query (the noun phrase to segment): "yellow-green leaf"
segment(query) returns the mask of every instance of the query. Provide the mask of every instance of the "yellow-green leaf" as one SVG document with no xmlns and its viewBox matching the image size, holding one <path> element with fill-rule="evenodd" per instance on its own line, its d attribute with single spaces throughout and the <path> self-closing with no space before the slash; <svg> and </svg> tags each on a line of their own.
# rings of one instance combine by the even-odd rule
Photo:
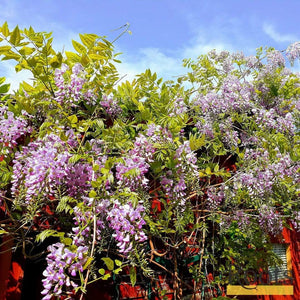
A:
<svg viewBox="0 0 300 300">
<path fill-rule="evenodd" d="M 88 266 L 92 263 L 93 259 L 93 257 L 89 257 L 86 262 L 84 266 L 83 267 L 84 270 L 88 268 Z"/>
<path fill-rule="evenodd" d="M 89 57 L 93 60 L 97 60 L 108 59 L 106 57 L 98 54 L 92 54 L 94 53 L 90 54 L 89 53 Z"/>
<path fill-rule="evenodd" d="M 4 54 L 6 52 L 11 50 L 11 46 L 1 46 L 0 49 L 0 54 Z"/>
<path fill-rule="evenodd" d="M 114 268 L 114 261 L 108 257 L 106 257 L 102 258 L 102 259 L 109 270 L 112 271 Z"/>
<path fill-rule="evenodd" d="M 105 274 L 105 270 L 102 268 L 98 270 L 98 271 L 100 275 L 104 275 Z"/>
<path fill-rule="evenodd" d="M 117 266 L 121 266 L 122 264 L 123 263 L 119 260 L 115 259 L 115 263 Z"/>
<path fill-rule="evenodd" d="M 136 282 L 136 271 L 135 267 L 131 267 L 130 270 L 130 279 L 132 286 L 135 286 Z"/>
<path fill-rule="evenodd" d="M 72 43 L 74 48 L 77 52 L 81 54 L 85 54 L 86 52 L 86 48 L 81 44 L 74 40 L 72 40 Z"/>
<path fill-rule="evenodd" d="M 7 22 L 5 22 L 2 26 L 1 31 L 4 36 L 7 37 L 9 36 L 9 31 Z"/>
<path fill-rule="evenodd" d="M 94 45 L 95 42 L 98 37 L 97 35 L 93 34 L 79 34 L 81 40 L 83 44 L 89 48 Z"/>
<path fill-rule="evenodd" d="M 10 53 L 6 53 L 4 57 L 3 56 L 2 60 L 8 60 L 13 59 L 19 61 L 19 60 L 21 57 L 21 56 L 15 53 L 14 53 L 11 51 Z"/>
<path fill-rule="evenodd" d="M 19 53 L 26 56 L 32 54 L 35 50 L 34 48 L 26 47 L 26 46 L 22 48 L 19 50 Z"/>
<path fill-rule="evenodd" d="M 80 56 L 77 54 L 73 52 L 66 51 L 65 53 L 67 57 L 67 59 L 71 62 L 79 62 L 80 60 Z"/>
<path fill-rule="evenodd" d="M 69 121 L 73 124 L 74 124 L 78 122 L 78 119 L 76 115 L 72 115 L 68 117 Z"/>
<path fill-rule="evenodd" d="M 11 34 L 9 42 L 13 45 L 16 46 L 18 46 L 19 42 L 20 44 L 21 38 L 20 31 L 18 26 L 17 25 Z"/>
<path fill-rule="evenodd" d="M 89 192 L 89 197 L 91 198 L 95 198 L 97 195 L 96 191 L 92 190 Z"/>
</svg>

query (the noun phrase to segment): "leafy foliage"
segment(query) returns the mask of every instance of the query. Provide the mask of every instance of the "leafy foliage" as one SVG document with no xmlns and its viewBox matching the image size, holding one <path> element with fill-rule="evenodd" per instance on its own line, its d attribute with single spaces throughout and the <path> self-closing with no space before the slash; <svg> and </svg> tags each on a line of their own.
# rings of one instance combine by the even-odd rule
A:
<svg viewBox="0 0 300 300">
<path fill-rule="evenodd" d="M 26 253 L 34 235 L 37 243 L 54 236 L 59 241 L 48 248 L 47 263 L 43 283 L 43 299 L 64 295 L 82 298 L 88 284 L 97 280 L 106 280 L 127 271 L 134 287 L 138 276 L 157 278 L 160 271 L 172 277 L 174 297 L 179 299 L 186 295 L 222 294 L 220 287 L 228 283 L 228 275 L 237 268 L 258 271 L 281 262 L 273 253 L 270 244 L 271 236 L 279 238 L 284 225 L 298 231 L 300 221 L 299 206 L 299 108 L 300 78 L 285 67 L 285 59 L 282 53 L 272 48 L 258 49 L 256 56 L 247 57 L 240 53 L 220 52 L 212 51 L 194 61 L 188 59 L 183 62 L 188 69 L 187 74 L 174 81 L 165 81 L 149 70 L 139 75 L 131 82 L 121 82 L 114 63 L 118 63 L 111 42 L 95 34 L 79 34 L 80 41 L 72 41 L 74 52 L 56 52 L 52 47 L 51 33 L 36 32 L 31 28 L 22 30 L 17 27 L 11 31 L 5 22 L 0 29 L 0 54 L 3 60 L 16 60 L 16 71 L 30 70 L 34 78 L 33 84 L 21 83 L 19 89 L 12 94 L 8 94 L 9 85 L 0 78 L 0 146 L 1 206 L 10 222 L 0 227 L 0 234 L 11 234 Z M 297 44 L 287 49 L 286 56 L 294 61 L 299 56 Z"/>
</svg>

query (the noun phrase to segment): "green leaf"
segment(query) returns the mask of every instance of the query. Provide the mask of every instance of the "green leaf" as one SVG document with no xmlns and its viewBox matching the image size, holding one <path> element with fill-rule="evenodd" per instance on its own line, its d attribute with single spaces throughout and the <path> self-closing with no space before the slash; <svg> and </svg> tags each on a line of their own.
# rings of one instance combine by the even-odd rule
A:
<svg viewBox="0 0 300 300">
<path fill-rule="evenodd" d="M 21 57 L 20 55 L 11 51 L 8 53 L 4 54 L 5 56 L 1 59 L 4 60 L 8 60 L 13 59 L 19 61 L 19 60 Z"/>
<path fill-rule="evenodd" d="M 108 270 L 112 271 L 114 268 L 114 261 L 108 257 L 103 257 L 105 258 L 101 258 L 104 262 L 106 265 L 108 269 Z"/>
<path fill-rule="evenodd" d="M 109 273 L 105 274 L 102 278 L 102 280 L 106 280 L 112 276 L 110 275 L 112 274 Z"/>
<path fill-rule="evenodd" d="M 83 44 L 89 48 L 94 45 L 95 42 L 97 38 L 100 38 L 97 35 L 93 34 L 79 34 L 81 40 Z"/>
<path fill-rule="evenodd" d="M 94 164 L 93 167 L 93 171 L 96 172 L 99 170 L 100 166 L 98 164 Z"/>
<path fill-rule="evenodd" d="M 100 60 L 104 59 L 104 60 L 108 58 L 102 55 L 96 54 L 89 54 L 89 57 L 94 60 Z"/>
<path fill-rule="evenodd" d="M 65 53 L 67 57 L 67 59 L 71 62 L 75 63 L 80 61 L 80 56 L 77 54 L 73 52 L 65 51 Z"/>
<path fill-rule="evenodd" d="M 1 31 L 4 36 L 7 37 L 9 36 L 9 31 L 7 22 L 5 22 L 2 26 Z"/>
<path fill-rule="evenodd" d="M 8 92 L 10 88 L 10 84 L 5 84 L 1 86 L 0 87 L 0 94 L 4 94 Z"/>
<path fill-rule="evenodd" d="M 49 230 L 45 230 L 41 232 L 41 233 L 36 236 L 36 241 L 38 242 L 42 242 L 48 237 L 61 237 L 61 239 L 64 235 L 64 232 L 59 232 L 55 230 L 47 229 Z"/>
<path fill-rule="evenodd" d="M 3 234 L 7 234 L 8 232 L 4 230 L 0 229 L 0 235 Z"/>
<path fill-rule="evenodd" d="M 92 262 L 93 261 L 93 257 L 89 257 L 86 262 L 84 266 L 83 265 L 83 270 L 87 269 Z"/>
<path fill-rule="evenodd" d="M 11 46 L 1 46 L 0 49 L 0 54 L 6 54 L 4 53 L 11 50 Z"/>
<path fill-rule="evenodd" d="M 130 267 L 130 279 L 132 286 L 135 286 L 136 282 L 136 271 L 135 267 Z"/>
<path fill-rule="evenodd" d="M 78 119 L 76 115 L 72 115 L 68 117 L 69 121 L 73 124 L 74 124 L 78 122 Z"/>
<path fill-rule="evenodd" d="M 52 66 L 50 67 L 57 68 L 61 65 L 61 61 L 60 61 L 58 56 L 55 56 L 51 58 L 49 62 L 49 64 Z"/>
<path fill-rule="evenodd" d="M 116 266 L 121 266 L 122 264 L 122 262 L 121 261 L 116 259 L 115 262 Z"/>
<path fill-rule="evenodd" d="M 86 52 L 86 48 L 81 44 L 74 40 L 72 40 L 72 43 L 74 48 L 77 52 L 81 54 L 85 54 Z"/>
<path fill-rule="evenodd" d="M 89 193 L 89 197 L 91 198 L 95 198 L 97 195 L 96 191 L 95 190 L 91 190 Z"/>
<path fill-rule="evenodd" d="M 114 270 L 113 273 L 115 274 L 119 274 L 122 270 L 122 268 L 118 268 Z"/>
<path fill-rule="evenodd" d="M 82 155 L 78 154 L 74 154 L 73 156 L 69 158 L 69 163 L 73 163 L 74 164 L 79 161 L 82 157 Z"/>
<path fill-rule="evenodd" d="M 25 56 L 32 54 L 35 50 L 36 49 L 32 48 L 24 46 L 24 47 L 19 50 L 19 53 Z"/>
<path fill-rule="evenodd" d="M 16 46 L 18 46 L 21 40 L 21 38 L 20 31 L 18 26 L 17 25 L 11 34 L 9 42 L 13 45 Z"/>
<path fill-rule="evenodd" d="M 98 271 L 100 275 L 104 275 L 105 274 L 105 270 L 102 268 L 98 270 Z"/>
<path fill-rule="evenodd" d="M 70 238 L 63 238 L 62 237 L 61 242 L 68 246 L 72 245 L 73 240 Z"/>
</svg>

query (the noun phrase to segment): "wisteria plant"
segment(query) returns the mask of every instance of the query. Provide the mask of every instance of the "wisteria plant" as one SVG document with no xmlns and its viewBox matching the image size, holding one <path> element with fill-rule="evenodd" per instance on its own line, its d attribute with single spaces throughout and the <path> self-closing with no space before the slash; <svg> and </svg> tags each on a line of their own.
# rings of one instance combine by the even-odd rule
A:
<svg viewBox="0 0 300 300">
<path fill-rule="evenodd" d="M 254 269 L 266 268 L 280 262 L 270 247 L 271 237 L 279 237 L 284 226 L 292 230 L 299 229 L 300 138 L 299 134 L 300 76 L 287 67 L 300 57 L 300 43 L 296 42 L 283 52 L 272 48 L 260 49 L 252 56 L 224 51 L 218 53 L 214 50 L 194 61 L 188 59 L 183 62 L 189 71 L 175 81 L 164 81 L 148 69 L 131 82 L 121 81 L 115 65 L 119 62 L 113 51 L 113 44 L 104 38 L 93 34 L 80 34 L 80 42 L 72 40 L 75 52 L 56 52 L 52 47 L 52 34 L 16 27 L 11 32 L 5 22 L 0 28 L 0 54 L 3 60 L 16 60 L 16 71 L 30 70 L 34 79 L 32 83 L 22 82 L 17 91 L 8 93 L 9 85 L 0 80 L 1 101 L 0 106 L 0 203 L 4 218 L 0 221 L 0 234 L 13 238 L 15 251 L 22 247 L 24 256 L 34 247 L 49 239 L 55 240 L 43 253 L 47 263 L 41 279 L 43 284 L 42 299 L 83 299 L 93 282 L 109 280 L 127 272 L 134 286 L 138 275 L 148 279 L 150 291 L 163 299 L 165 291 L 156 288 L 156 282 L 162 272 L 170 277 L 174 300 L 189 295 L 197 299 L 207 293 L 213 298 L 215 290 L 222 294 L 222 287 L 228 283 L 228 274 L 238 266 Z"/>
</svg>

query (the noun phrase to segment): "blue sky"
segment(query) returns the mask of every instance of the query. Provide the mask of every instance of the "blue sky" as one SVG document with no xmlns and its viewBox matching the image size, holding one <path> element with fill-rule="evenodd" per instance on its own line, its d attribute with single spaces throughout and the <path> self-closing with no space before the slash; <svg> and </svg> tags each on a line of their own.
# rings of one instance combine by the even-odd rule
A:
<svg viewBox="0 0 300 300">
<path fill-rule="evenodd" d="M 299 22 L 300 0 L 250 0 L 246 1 L 240 0 L 131 0 L 124 1 L 116 0 L 26 0 L 0 0 L 0 23 L 7 21 L 11 29 L 18 24 L 22 28 L 32 26 L 37 31 L 52 31 L 55 39 L 54 47 L 58 50 L 71 49 L 71 39 L 78 39 L 78 33 L 94 33 L 105 36 L 112 41 L 120 32 L 113 30 L 129 22 L 132 35 L 126 34 L 115 43 L 116 51 L 124 52 L 120 58 L 123 63 L 119 67 L 120 73 L 130 80 L 136 74 L 143 72 L 146 68 L 150 68 L 166 79 L 171 79 L 175 76 L 183 74 L 184 70 L 181 66 L 183 58 L 194 58 L 212 49 L 236 51 L 242 51 L 247 54 L 254 54 L 257 47 L 262 46 L 271 46 L 281 50 L 286 48 L 290 43 L 300 40 L 300 26 Z M 14 86 L 29 74 L 21 74 L 15 75 L 12 62 L 0 62 L 0 76 L 6 76 Z"/>
</svg>

